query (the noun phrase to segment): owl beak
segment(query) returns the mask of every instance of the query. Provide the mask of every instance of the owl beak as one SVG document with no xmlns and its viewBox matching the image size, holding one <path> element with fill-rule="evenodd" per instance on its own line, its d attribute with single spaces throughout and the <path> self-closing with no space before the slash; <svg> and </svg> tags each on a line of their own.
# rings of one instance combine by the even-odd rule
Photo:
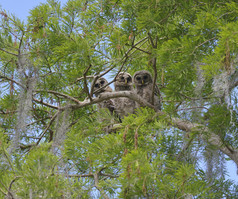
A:
<svg viewBox="0 0 238 199">
<path fill-rule="evenodd" d="M 125 80 L 125 84 L 129 83 L 128 82 L 126 78 Z"/>
<path fill-rule="evenodd" d="M 144 84 L 144 80 L 142 80 L 142 84 Z"/>
</svg>

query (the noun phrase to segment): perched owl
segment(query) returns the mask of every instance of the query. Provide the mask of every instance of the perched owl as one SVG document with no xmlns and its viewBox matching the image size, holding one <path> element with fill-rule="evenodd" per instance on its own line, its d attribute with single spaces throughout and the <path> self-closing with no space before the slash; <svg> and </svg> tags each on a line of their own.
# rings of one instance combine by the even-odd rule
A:
<svg viewBox="0 0 238 199">
<path fill-rule="evenodd" d="M 135 86 L 135 92 L 139 95 L 145 100 L 150 103 L 152 103 L 152 99 L 153 83 L 152 75 L 148 71 L 142 70 L 143 71 L 138 71 L 134 74 L 133 78 L 133 82 Z M 161 105 L 160 101 L 159 90 L 157 86 L 155 87 L 154 96 L 154 105 L 156 109 L 157 110 L 161 110 Z M 137 103 L 136 104 L 136 108 L 140 107 L 141 105 Z"/>
<path fill-rule="evenodd" d="M 119 97 L 121 98 L 116 98 L 114 99 L 115 111 L 120 117 L 121 118 L 131 113 L 134 113 L 135 105 L 135 101 L 125 97 Z M 115 82 L 114 83 L 115 91 L 132 91 L 133 89 L 132 78 L 130 74 L 125 72 L 120 72 L 116 78 Z"/>
<path fill-rule="evenodd" d="M 94 88 L 94 92 L 96 97 L 100 96 L 101 93 L 112 92 L 112 90 L 110 86 L 106 86 L 106 87 L 98 91 L 97 90 L 101 88 L 107 84 L 108 84 L 108 83 L 106 79 L 101 77 L 101 78 L 98 79 L 95 83 Z M 115 108 L 114 109 L 114 105 L 113 100 L 109 99 L 110 100 L 105 100 L 97 104 L 98 108 L 103 109 L 101 108 L 106 108 L 112 113 L 113 113 Z"/>
</svg>

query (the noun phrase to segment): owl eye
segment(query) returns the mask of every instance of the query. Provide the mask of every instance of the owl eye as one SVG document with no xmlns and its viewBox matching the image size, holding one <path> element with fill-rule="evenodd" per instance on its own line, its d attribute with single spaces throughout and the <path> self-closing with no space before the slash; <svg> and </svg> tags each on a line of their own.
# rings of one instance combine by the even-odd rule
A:
<svg viewBox="0 0 238 199">
<path fill-rule="evenodd" d="M 106 82 L 103 80 L 101 80 L 100 83 L 102 85 Z"/>
<path fill-rule="evenodd" d="M 124 80 L 124 77 L 122 76 L 119 78 L 122 80 Z"/>
<path fill-rule="evenodd" d="M 142 78 L 138 76 L 137 75 L 136 80 L 140 81 L 141 79 Z"/>
<path fill-rule="evenodd" d="M 127 78 L 127 82 L 129 82 L 133 80 L 131 79 L 133 78 L 129 77 Z"/>
<path fill-rule="evenodd" d="M 142 77 L 144 78 L 142 79 L 147 80 L 148 78 L 148 76 L 146 75 Z"/>
<path fill-rule="evenodd" d="M 97 82 L 95 85 L 96 88 L 99 88 L 99 84 Z"/>
</svg>

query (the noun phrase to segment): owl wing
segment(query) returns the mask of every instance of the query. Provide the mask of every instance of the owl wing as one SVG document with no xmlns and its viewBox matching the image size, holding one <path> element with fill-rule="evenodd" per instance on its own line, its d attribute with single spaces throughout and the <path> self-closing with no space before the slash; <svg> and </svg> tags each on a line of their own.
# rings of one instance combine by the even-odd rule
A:
<svg viewBox="0 0 238 199">
<path fill-rule="evenodd" d="M 154 99 L 155 103 L 155 107 L 156 106 L 158 110 L 161 110 L 162 101 L 162 97 L 159 89 L 157 85 L 155 85 L 154 95 L 155 95 Z"/>
<path fill-rule="evenodd" d="M 155 85 L 154 94 L 157 96 L 161 96 L 160 93 L 160 91 L 157 85 Z"/>
<path fill-rule="evenodd" d="M 114 104 L 112 100 L 106 100 L 104 101 L 104 105 L 107 109 L 108 107 L 108 111 L 109 110 L 111 114 L 113 114 L 115 110 L 115 108 Z"/>
</svg>

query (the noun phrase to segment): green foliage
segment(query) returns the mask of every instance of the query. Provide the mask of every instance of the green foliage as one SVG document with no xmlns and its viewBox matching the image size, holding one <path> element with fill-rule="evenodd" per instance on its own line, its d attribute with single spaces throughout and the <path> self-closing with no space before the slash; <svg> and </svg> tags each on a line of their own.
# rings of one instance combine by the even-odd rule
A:
<svg viewBox="0 0 238 199">
<path fill-rule="evenodd" d="M 23 22 L 16 17 L 3 10 L 0 11 L 0 127 L 0 199 L 12 195 L 18 198 L 170 198 L 237 198 L 237 184 L 213 174 L 211 179 L 207 179 L 206 168 L 201 167 L 201 157 L 212 135 L 216 135 L 222 143 L 215 145 L 214 150 L 219 149 L 231 158 L 236 163 L 235 154 L 238 146 L 237 133 L 237 59 L 238 25 L 237 21 L 238 7 L 236 1 L 148 0 L 104 0 L 96 1 L 69 0 L 64 6 L 59 1 L 49 0 L 30 10 L 27 22 Z M 156 81 L 162 96 L 162 111 L 156 112 L 148 107 L 137 109 L 135 113 L 121 118 L 107 110 L 98 109 L 94 103 L 94 95 L 90 92 L 95 79 L 105 72 L 104 78 L 113 80 L 118 71 L 127 71 L 132 75 L 139 70 L 147 70 L 157 77 Z M 223 74 L 220 85 L 214 85 Z M 225 169 L 221 170 L 221 176 L 226 176 Z"/>
</svg>

